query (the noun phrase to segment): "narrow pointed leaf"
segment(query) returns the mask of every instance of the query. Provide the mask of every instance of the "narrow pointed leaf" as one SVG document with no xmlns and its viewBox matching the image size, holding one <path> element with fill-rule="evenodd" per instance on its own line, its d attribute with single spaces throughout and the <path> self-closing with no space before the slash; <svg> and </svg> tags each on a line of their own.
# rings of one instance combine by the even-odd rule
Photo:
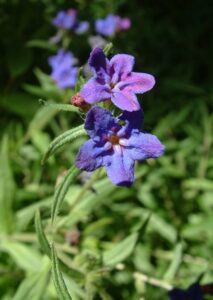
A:
<svg viewBox="0 0 213 300">
<path fill-rule="evenodd" d="M 143 223 L 140 229 L 139 230 L 139 241 L 142 237 L 143 238 L 144 235 L 146 231 L 152 215 L 152 213 L 150 212 Z"/>
<path fill-rule="evenodd" d="M 70 185 L 75 177 L 80 173 L 80 170 L 73 166 L 67 173 L 63 179 L 62 180 L 62 181 L 56 189 L 54 197 L 54 201 L 53 201 L 51 217 L 52 218 L 52 222 L 54 222 L 62 203 L 65 197 Z"/>
<path fill-rule="evenodd" d="M 34 117 L 30 123 L 26 137 L 26 141 L 30 138 L 35 131 L 38 131 L 43 129 L 54 117 L 57 113 L 57 109 L 51 109 L 51 110 L 47 107 L 41 107 L 36 113 Z"/>
<path fill-rule="evenodd" d="M 170 280 L 174 279 L 175 276 L 177 272 L 182 261 L 183 247 L 182 243 L 181 242 L 177 244 L 174 250 L 173 260 L 172 261 L 169 267 L 164 276 L 165 281 L 166 280 Z"/>
<path fill-rule="evenodd" d="M 44 295 L 44 293 L 47 288 L 50 277 L 50 275 L 49 268 L 45 268 L 47 269 L 43 271 L 42 272 L 31 275 L 23 280 L 14 296 L 13 300 L 21 300 L 25 299 L 38 300 L 42 300 Z"/>
<path fill-rule="evenodd" d="M 3 233 L 8 233 L 12 230 L 13 224 L 13 220 L 12 203 L 14 198 L 15 188 L 15 184 L 13 178 L 12 170 L 10 165 L 9 154 L 9 143 L 8 136 L 5 135 L 2 140 L 1 148 L 0 153 L 1 156 L 0 161 L 0 232 Z"/>
<path fill-rule="evenodd" d="M 49 146 L 42 160 L 42 164 L 43 164 L 47 161 L 50 156 L 54 154 L 57 150 L 66 144 L 69 143 L 78 137 L 83 136 L 81 135 L 86 135 L 86 131 L 84 130 L 83 125 L 81 125 L 73 129 L 67 131 L 62 134 L 55 139 L 53 141 Z"/>
<path fill-rule="evenodd" d="M 39 243 L 43 252 L 49 256 L 50 256 L 51 250 L 49 243 L 44 232 L 42 224 L 39 209 L 36 213 L 35 218 L 35 227 L 38 238 Z"/>
<path fill-rule="evenodd" d="M 103 257 L 103 262 L 105 266 L 113 266 L 121 262 L 127 258 L 132 252 L 133 251 L 137 241 L 138 237 L 138 233 L 133 233 L 122 241 L 116 245 L 111 249 L 104 252 Z"/>
<path fill-rule="evenodd" d="M 72 299 L 65 284 L 62 274 L 59 268 L 59 265 L 57 255 L 55 250 L 54 245 L 52 245 L 52 249 L 51 253 L 52 253 L 51 257 L 52 263 L 52 272 L 54 284 L 59 298 L 61 300 L 70 300 Z"/>
<path fill-rule="evenodd" d="M 42 257 L 40 253 L 34 248 L 33 247 L 23 243 L 19 242 L 15 242 L 7 240 L 3 240 L 1 243 L 1 250 L 8 253 L 16 264 L 19 267 L 24 270 L 28 272 L 37 272 L 41 269 L 42 265 Z"/>
<path fill-rule="evenodd" d="M 76 107 L 70 104 L 66 104 L 54 103 L 49 103 L 41 99 L 40 98 L 39 102 L 50 109 L 58 110 L 59 111 L 74 112 L 79 113 L 79 109 Z"/>
</svg>

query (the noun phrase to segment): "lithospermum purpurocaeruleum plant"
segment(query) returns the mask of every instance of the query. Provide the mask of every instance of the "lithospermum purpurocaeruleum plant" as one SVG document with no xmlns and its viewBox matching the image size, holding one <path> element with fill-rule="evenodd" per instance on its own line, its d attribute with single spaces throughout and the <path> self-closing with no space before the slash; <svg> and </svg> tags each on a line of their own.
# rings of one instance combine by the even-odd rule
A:
<svg viewBox="0 0 213 300">
<path fill-rule="evenodd" d="M 91 52 L 88 62 L 91 69 L 91 77 L 86 79 L 79 74 L 75 89 L 76 94 L 72 97 L 70 107 L 66 104 L 55 104 L 62 110 L 72 110 L 72 106 L 79 114 L 79 120 L 83 120 L 83 124 L 69 130 L 56 138 L 50 145 L 43 159 L 43 164 L 61 147 L 77 138 L 82 136 L 89 137 L 81 146 L 71 167 L 62 178 L 60 178 L 55 190 L 54 200 L 52 206 L 52 221 L 51 226 L 52 240 L 48 241 L 43 229 L 39 212 L 36 216 L 36 228 L 40 244 L 44 252 L 52 258 L 53 278 L 58 295 L 60 299 L 72 299 L 61 272 L 69 271 L 63 263 L 63 258 L 58 259 L 54 245 L 57 241 L 57 234 L 59 230 L 63 230 L 63 226 L 72 223 L 68 216 L 61 218 L 58 214 L 72 182 L 78 178 L 86 181 L 79 196 L 72 202 L 72 207 L 77 203 L 82 206 L 87 205 L 83 198 L 91 188 L 96 204 L 102 196 L 92 187 L 105 177 L 105 172 L 101 171 L 105 169 L 108 177 L 111 182 L 109 186 L 120 186 L 112 189 L 124 189 L 134 184 L 135 179 L 134 172 L 135 162 L 158 157 L 164 153 L 164 146 L 155 135 L 143 131 L 143 124 L 144 114 L 140 103 L 137 98 L 136 94 L 142 94 L 152 89 L 155 83 L 153 75 L 133 71 L 134 63 L 134 57 L 127 54 L 116 54 L 109 59 L 106 54 L 112 49 L 109 45 L 103 50 L 97 47 Z M 133 250 L 138 239 L 144 231 L 149 219 L 149 215 L 145 222 L 138 227 L 133 233 L 113 248 L 99 254 L 90 253 L 86 260 L 80 264 L 82 269 L 79 275 L 82 282 L 85 275 L 88 280 L 93 280 L 101 273 L 109 272 L 113 266 L 124 260 Z M 50 59 L 50 63 L 54 65 L 62 58 L 57 56 Z M 94 299 L 96 292 L 89 289 L 91 295 L 86 299 Z M 96 263 L 91 264 L 91 254 Z M 90 271 L 90 279 L 84 273 Z M 72 60 L 69 54 L 65 59 Z"/>
</svg>

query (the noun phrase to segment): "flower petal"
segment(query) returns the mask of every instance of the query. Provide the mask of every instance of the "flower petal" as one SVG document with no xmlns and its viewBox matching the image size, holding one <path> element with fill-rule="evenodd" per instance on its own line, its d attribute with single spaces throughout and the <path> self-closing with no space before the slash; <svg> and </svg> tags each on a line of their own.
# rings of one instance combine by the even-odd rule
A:
<svg viewBox="0 0 213 300">
<path fill-rule="evenodd" d="M 80 34 L 82 34 L 86 32 L 89 28 L 89 23 L 86 21 L 81 21 L 83 22 L 79 22 L 77 25 L 76 30 L 75 28 L 75 33 Z"/>
<path fill-rule="evenodd" d="M 100 84 L 95 78 L 91 78 L 83 87 L 81 91 L 80 90 L 80 95 L 84 98 L 86 102 L 92 104 L 110 98 L 111 94 L 110 96 L 109 88 L 104 85 Z"/>
<path fill-rule="evenodd" d="M 142 127 L 143 126 L 144 114 L 141 108 L 140 110 L 134 111 L 133 112 L 125 111 L 122 114 L 119 118 L 119 119 L 127 122 L 126 126 L 130 132 L 133 129 L 139 129 L 139 131 Z"/>
<path fill-rule="evenodd" d="M 103 35 L 108 36 L 113 36 L 115 34 L 117 25 L 117 19 L 114 15 L 110 14 L 104 19 L 98 19 L 95 23 L 95 28 L 97 32 Z"/>
<path fill-rule="evenodd" d="M 89 172 L 93 171 L 98 168 L 102 166 L 103 159 L 102 156 L 99 155 L 104 149 L 97 147 L 96 146 L 95 141 L 94 143 L 91 139 L 87 141 L 81 146 L 76 158 L 75 165 L 80 169 L 85 170 Z"/>
<path fill-rule="evenodd" d="M 92 108 L 91 108 L 87 114 L 85 122 L 85 128 L 88 133 L 90 136 L 92 138 L 96 136 L 99 136 L 104 133 L 111 129 L 115 124 L 116 120 L 115 119 L 112 115 L 110 111 L 107 110 L 97 106 L 96 106 Z"/>
<path fill-rule="evenodd" d="M 121 153 L 116 151 L 115 150 L 114 154 L 103 157 L 103 161 L 105 168 L 106 166 L 106 171 L 109 178 L 115 185 L 122 186 L 129 186 L 133 183 L 134 179 L 134 160 L 132 159 L 127 155 L 126 156 L 125 148 Z"/>
<path fill-rule="evenodd" d="M 125 54 L 118 54 L 114 56 L 113 56 L 111 60 L 110 61 L 110 71 L 114 73 L 112 78 L 112 82 L 115 83 L 121 80 L 124 80 L 128 74 L 132 71 L 134 64 L 135 60 L 133 56 Z"/>
<path fill-rule="evenodd" d="M 137 160 L 144 160 L 150 158 L 156 158 L 160 156 L 164 153 L 165 148 L 164 146 L 155 135 L 149 134 L 148 133 L 134 132 L 131 136 L 126 142 L 125 146 L 128 151 L 128 152 L 132 159 Z"/>
<path fill-rule="evenodd" d="M 95 72 L 98 77 L 102 77 L 102 73 L 106 72 L 107 68 L 108 61 L 102 49 L 97 47 L 93 49 L 90 55 L 88 62 L 90 66 Z"/>
<path fill-rule="evenodd" d="M 124 93 L 120 91 L 113 91 L 112 97 L 111 100 L 116 106 L 122 110 L 130 111 L 136 111 L 140 109 L 140 106 L 138 102 L 137 98 L 134 93 Z"/>
<path fill-rule="evenodd" d="M 143 93 L 148 91 L 152 89 L 155 84 L 155 78 L 151 75 L 146 73 L 142 73 L 132 72 L 125 78 L 125 80 L 121 82 L 116 86 L 119 87 L 122 91 L 126 92 Z"/>
<path fill-rule="evenodd" d="M 131 20 L 128 18 L 121 18 L 119 21 L 119 26 L 120 30 L 126 30 L 130 28 L 131 26 Z"/>
<path fill-rule="evenodd" d="M 78 69 L 77 67 L 64 68 L 64 66 L 62 65 L 53 71 L 51 75 L 52 78 L 56 83 L 59 88 L 64 89 L 68 87 L 74 87 L 76 82 L 77 77 Z"/>
</svg>

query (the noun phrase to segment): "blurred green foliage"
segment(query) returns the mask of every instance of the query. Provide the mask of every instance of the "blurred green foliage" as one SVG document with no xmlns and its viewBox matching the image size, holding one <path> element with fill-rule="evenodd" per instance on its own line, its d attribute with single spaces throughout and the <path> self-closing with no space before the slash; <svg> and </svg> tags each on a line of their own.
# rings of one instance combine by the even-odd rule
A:
<svg viewBox="0 0 213 300">
<path fill-rule="evenodd" d="M 1 56 L 0 65 L 0 124 L 1 128 L 0 193 L 0 293 L 2 300 L 16 299 L 58 299 L 56 290 L 63 294 L 64 299 L 94 299 L 152 299 L 168 299 L 167 290 L 169 286 L 186 287 L 204 273 L 202 282 L 206 283 L 213 280 L 212 254 L 213 250 L 213 220 L 212 216 L 213 194 L 212 117 L 210 107 L 212 99 L 212 68 L 210 34 L 211 1 L 150 1 L 102 0 L 86 1 L 44 0 L 38 1 L 0 0 L 0 11 Z M 143 96 L 142 102 L 145 113 L 145 130 L 154 132 L 166 145 L 166 154 L 155 162 L 151 160 L 137 165 L 137 180 L 131 189 L 114 187 L 106 178 L 104 173 L 96 172 L 84 185 L 76 175 L 68 191 L 55 223 L 51 227 L 51 211 L 55 187 L 62 179 L 73 164 L 77 152 L 85 137 L 80 135 L 63 147 L 41 167 L 41 161 L 52 140 L 66 131 L 83 123 L 77 111 L 66 111 L 49 103 L 68 104 L 72 91 L 64 93 L 58 90 L 47 75 L 50 71 L 47 65 L 47 57 L 56 50 L 48 45 L 47 40 L 56 33 L 49 22 L 59 9 L 76 7 L 81 17 L 93 24 L 95 19 L 112 11 L 132 19 L 132 29 L 113 38 L 114 52 L 132 53 L 136 58 L 136 69 L 152 73 L 158 78 L 156 88 L 148 94 Z M 73 38 L 70 48 L 82 64 L 86 62 L 90 49 L 85 37 L 78 36 Z M 39 104 L 39 97 L 47 101 L 47 105 Z M 49 248 L 48 240 L 55 243 Z"/>
</svg>

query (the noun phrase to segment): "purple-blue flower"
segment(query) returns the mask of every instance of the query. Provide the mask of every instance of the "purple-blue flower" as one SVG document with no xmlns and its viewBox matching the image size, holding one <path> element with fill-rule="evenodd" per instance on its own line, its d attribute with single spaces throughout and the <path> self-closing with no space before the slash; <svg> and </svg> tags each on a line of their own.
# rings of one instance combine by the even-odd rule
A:
<svg viewBox="0 0 213 300">
<path fill-rule="evenodd" d="M 112 57 L 110 62 L 106 57 L 102 49 L 96 48 L 90 53 L 89 64 L 94 75 L 83 87 L 79 94 L 85 99 L 85 101 L 91 104 L 110 99 L 114 104 L 116 106 L 122 110 L 135 111 L 140 109 L 140 105 L 135 94 L 141 94 L 148 91 L 153 88 L 155 81 L 154 77 L 151 74 L 134 72 L 132 71 L 135 60 L 133 56 L 125 54 L 118 54 Z"/>
<path fill-rule="evenodd" d="M 135 161 L 140 160 L 144 160 L 150 158 L 156 158 L 162 155 L 164 151 L 164 147 L 155 135 L 139 131 L 143 121 L 143 115 L 142 110 L 130 113 L 126 111 L 119 117 L 115 118 L 109 111 L 95 105 L 87 114 L 85 124 L 85 129 L 90 137 L 91 138 L 82 145 L 77 156 L 75 164 L 80 169 L 91 172 L 100 167 L 104 166 L 109 178 L 115 185 L 122 186 L 130 186 L 134 180 L 134 169 Z"/>
<path fill-rule="evenodd" d="M 66 11 L 60 11 L 52 21 L 52 24 L 57 27 L 61 29 L 72 29 L 75 33 L 80 34 L 81 34 L 87 31 L 89 27 L 89 23 L 87 21 L 79 22 L 77 18 L 77 11 L 74 9 L 70 9 Z"/>
<path fill-rule="evenodd" d="M 49 57 L 48 62 L 49 64 L 52 68 L 51 77 L 56 83 L 59 88 L 64 89 L 68 87 L 72 88 L 73 86 L 74 88 L 77 78 L 77 76 L 78 68 L 74 66 L 77 62 L 77 60 L 73 55 L 72 53 L 64 50 L 65 49 L 60 49 L 56 55 Z"/>
<path fill-rule="evenodd" d="M 52 24 L 59 28 L 64 29 L 71 29 L 75 25 L 77 17 L 77 11 L 73 9 L 69 9 L 68 11 L 59 11 L 55 18 L 52 20 Z"/>
<path fill-rule="evenodd" d="M 129 29 L 131 25 L 131 21 L 127 18 L 122 18 L 118 15 L 108 14 L 105 19 L 100 19 L 96 20 L 95 25 L 96 32 L 105 36 L 113 36 L 115 33 L 120 31 Z"/>
</svg>

